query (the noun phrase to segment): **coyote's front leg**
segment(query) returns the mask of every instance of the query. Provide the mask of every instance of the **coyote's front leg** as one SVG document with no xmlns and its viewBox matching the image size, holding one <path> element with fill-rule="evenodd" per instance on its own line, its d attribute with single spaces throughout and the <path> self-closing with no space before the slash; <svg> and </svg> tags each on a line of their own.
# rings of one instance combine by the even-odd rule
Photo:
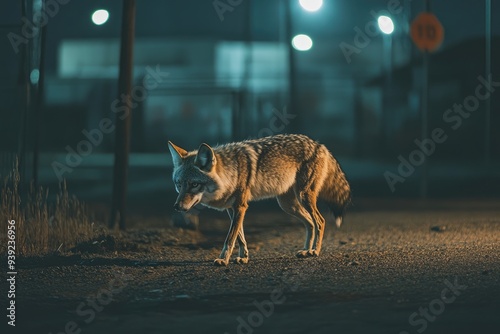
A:
<svg viewBox="0 0 500 334">
<path fill-rule="evenodd" d="M 244 236 L 244 232 L 243 227 L 242 225 L 237 238 L 239 245 L 239 252 L 238 257 L 235 259 L 235 263 L 242 264 L 247 264 L 249 260 L 249 254 L 246 241 Z"/>
<path fill-rule="evenodd" d="M 219 258 L 214 260 L 214 265 L 227 266 L 228 263 L 235 245 L 236 239 L 239 238 L 240 248 L 239 260 L 243 255 L 243 259 L 239 263 L 243 263 L 248 262 L 248 250 L 245 252 L 246 246 L 246 242 L 244 238 L 243 229 L 243 222 L 244 218 L 248 205 L 246 201 L 241 201 L 239 204 L 235 205 L 233 209 L 234 213 L 233 218 L 231 221 L 231 225 Z M 245 261 L 245 254 L 246 252 L 246 262 Z M 242 244 L 243 246 L 243 253 L 242 252 Z M 232 216 L 230 212 L 230 216 Z"/>
</svg>

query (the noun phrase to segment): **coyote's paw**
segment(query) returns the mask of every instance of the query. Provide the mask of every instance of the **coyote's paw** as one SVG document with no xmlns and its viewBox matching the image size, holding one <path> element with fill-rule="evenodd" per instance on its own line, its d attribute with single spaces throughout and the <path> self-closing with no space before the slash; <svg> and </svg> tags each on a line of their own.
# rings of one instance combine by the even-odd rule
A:
<svg viewBox="0 0 500 334">
<path fill-rule="evenodd" d="M 238 257 L 235 259 L 235 263 L 240 264 L 247 264 L 249 260 L 249 258 L 247 257 Z"/>
<path fill-rule="evenodd" d="M 224 259 L 223 259 L 218 258 L 214 260 L 214 265 L 217 266 L 227 266 L 228 262 Z"/>
<path fill-rule="evenodd" d="M 314 255 L 315 250 L 301 250 L 297 252 L 296 255 L 299 258 L 304 258 L 309 257 L 316 256 L 318 255 Z"/>
</svg>

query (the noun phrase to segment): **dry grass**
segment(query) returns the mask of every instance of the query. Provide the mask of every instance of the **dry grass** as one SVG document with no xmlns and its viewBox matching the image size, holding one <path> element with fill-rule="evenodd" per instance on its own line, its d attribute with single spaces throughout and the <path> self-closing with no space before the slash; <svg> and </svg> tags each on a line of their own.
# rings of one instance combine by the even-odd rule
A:
<svg viewBox="0 0 500 334">
<path fill-rule="evenodd" d="M 16 255 L 27 256 L 42 255 L 50 253 L 67 251 L 81 242 L 91 240 L 98 235 L 88 210 L 85 205 L 74 197 L 69 195 L 64 182 L 61 187 L 55 203 L 49 203 L 47 199 L 49 193 L 42 188 L 35 189 L 32 186 L 24 201 L 21 195 L 19 187 L 20 183 L 20 175 L 16 162 L 15 167 L 4 181 L 1 191 L 1 199 L 0 218 L 3 226 L 0 230 L 0 254 L 6 254 L 7 226 L 9 220 L 16 220 Z"/>
</svg>

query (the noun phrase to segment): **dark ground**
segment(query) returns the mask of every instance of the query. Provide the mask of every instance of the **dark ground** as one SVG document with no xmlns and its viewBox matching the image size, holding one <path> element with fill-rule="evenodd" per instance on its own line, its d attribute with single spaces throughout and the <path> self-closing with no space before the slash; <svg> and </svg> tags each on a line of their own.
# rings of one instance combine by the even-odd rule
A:
<svg viewBox="0 0 500 334">
<path fill-rule="evenodd" d="M 499 200 L 411 201 L 360 200 L 347 216 L 341 229 L 337 231 L 331 223 L 327 226 L 322 254 L 319 258 L 297 259 L 293 254 L 303 245 L 304 231 L 302 225 L 281 212 L 251 204 L 245 226 L 251 259 L 248 265 L 231 264 L 227 267 L 213 267 L 212 262 L 219 254 L 228 226 L 226 214 L 205 210 L 200 213 L 200 232 L 173 229 L 165 217 L 152 212 L 133 216 L 127 233 L 113 235 L 92 245 L 82 245 L 73 253 L 37 259 L 24 259 L 18 264 L 17 325 L 13 333 L 93 333 L 404 333 L 498 333 L 500 326 L 500 206 Z M 442 291 L 450 285 L 456 285 L 455 294 L 450 290 Z"/>
</svg>

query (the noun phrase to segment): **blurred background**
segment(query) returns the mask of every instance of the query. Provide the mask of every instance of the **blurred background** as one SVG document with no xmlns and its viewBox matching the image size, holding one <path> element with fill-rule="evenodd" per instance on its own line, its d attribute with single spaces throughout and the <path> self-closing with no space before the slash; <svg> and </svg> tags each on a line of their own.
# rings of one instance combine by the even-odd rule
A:
<svg viewBox="0 0 500 334">
<path fill-rule="evenodd" d="M 170 140 L 187 150 L 196 149 L 201 142 L 212 144 L 282 133 L 304 133 L 328 146 L 341 163 L 351 183 L 355 197 L 491 197 L 500 195 L 500 87 L 494 83 L 500 81 L 500 2 L 459 0 L 430 1 L 430 8 L 444 27 L 444 43 L 426 59 L 410 38 L 410 24 L 425 8 L 425 1 L 363 0 L 352 1 L 340 0 L 308 1 L 288 0 L 197 0 L 169 1 L 137 1 L 133 67 L 131 140 L 128 194 L 135 201 L 167 203 L 175 195 L 171 178 L 171 162 L 166 143 Z M 118 91 L 122 2 L 109 0 L 50 0 L 43 9 L 40 0 L 22 0 L 5 2 L 0 13 L 0 116 L 0 171 L 3 176 L 10 170 L 15 156 L 19 156 L 23 180 L 56 189 L 61 178 L 65 178 L 72 193 L 85 200 L 107 202 L 111 199 L 115 134 L 107 120 L 121 115 L 124 102 Z M 434 128 L 443 128 L 448 140 L 437 144 L 425 167 L 419 166 L 391 188 L 386 172 L 397 174 L 402 158 L 407 160 L 417 147 L 414 141 L 423 139 L 423 126 L 427 127 L 428 137 Z M 491 97 L 478 103 L 467 116 L 446 111 L 476 94 L 477 86 L 483 84 L 482 93 L 488 90 L 479 76 L 487 80 L 491 73 Z M 428 72 L 428 108 L 424 115 L 422 109 L 426 68 Z M 381 15 L 388 16 L 390 21 L 378 20 Z"/>
</svg>

